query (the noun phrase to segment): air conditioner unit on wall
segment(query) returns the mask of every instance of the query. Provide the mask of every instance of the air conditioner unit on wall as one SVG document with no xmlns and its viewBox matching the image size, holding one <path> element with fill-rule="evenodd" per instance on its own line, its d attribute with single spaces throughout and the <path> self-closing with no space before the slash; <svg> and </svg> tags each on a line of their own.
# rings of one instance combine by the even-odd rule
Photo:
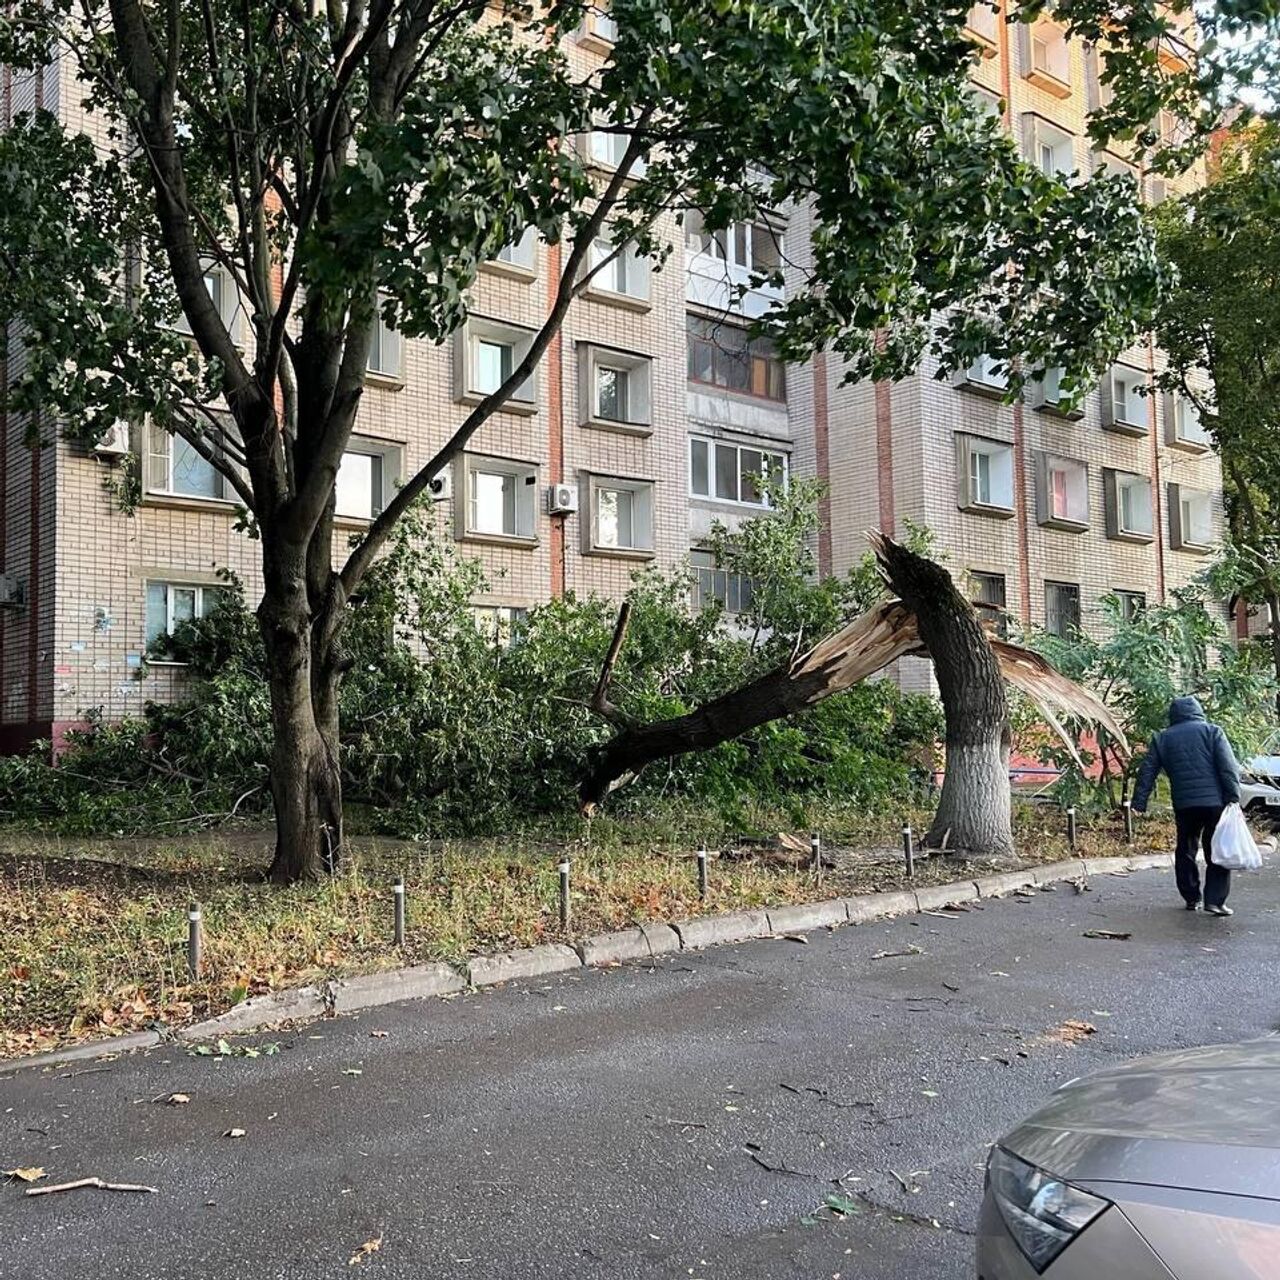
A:
<svg viewBox="0 0 1280 1280">
<path fill-rule="evenodd" d="M 100 457 L 109 458 L 122 457 L 130 453 L 130 430 L 128 422 L 117 419 L 93 447 L 93 452 Z"/>
<path fill-rule="evenodd" d="M 575 513 L 578 509 L 578 494 L 574 485 L 561 483 L 549 486 L 547 492 L 547 510 L 549 515 L 564 515 Z"/>
<path fill-rule="evenodd" d="M 446 501 L 452 498 L 453 492 L 452 469 L 446 468 L 431 478 L 428 484 L 428 491 L 432 501 Z"/>
<path fill-rule="evenodd" d="M 10 573 L 0 573 L 0 608 L 18 609 L 25 604 L 25 581 Z"/>
</svg>

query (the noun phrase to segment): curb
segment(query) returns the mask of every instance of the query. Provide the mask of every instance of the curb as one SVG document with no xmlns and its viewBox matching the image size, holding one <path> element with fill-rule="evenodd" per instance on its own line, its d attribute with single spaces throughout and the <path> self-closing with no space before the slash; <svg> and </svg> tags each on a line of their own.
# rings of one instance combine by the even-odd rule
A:
<svg viewBox="0 0 1280 1280">
<path fill-rule="evenodd" d="M 164 1034 L 150 1030 L 0 1062 L 0 1079 L 24 1069 L 43 1068 L 157 1047 L 167 1039 L 186 1044 L 230 1034 L 262 1030 L 282 1022 L 310 1020 L 410 999 L 449 995 L 511 981 L 652 958 L 662 954 L 754 940 L 779 934 L 859 924 L 1002 896 L 1027 888 L 1096 875 L 1126 875 L 1134 871 L 1171 868 L 1174 856 L 1157 853 L 1117 857 L 1077 859 L 919 889 L 872 894 L 671 922 L 648 922 L 581 940 L 573 946 L 557 943 L 469 959 L 464 973 L 443 962 L 350 977 L 329 984 L 326 992 L 313 985 L 248 999 L 217 1017 Z"/>
</svg>

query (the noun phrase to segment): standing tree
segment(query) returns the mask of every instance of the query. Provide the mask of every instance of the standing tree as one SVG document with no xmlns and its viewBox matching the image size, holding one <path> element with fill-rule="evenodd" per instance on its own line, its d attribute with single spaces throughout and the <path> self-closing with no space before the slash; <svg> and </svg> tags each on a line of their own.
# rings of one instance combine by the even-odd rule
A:
<svg viewBox="0 0 1280 1280">
<path fill-rule="evenodd" d="M 1158 246 L 1175 282 L 1163 295 L 1157 318 L 1158 339 L 1169 357 L 1163 385 L 1193 399 L 1213 436 L 1222 460 L 1232 541 L 1219 576 L 1223 591 L 1269 608 L 1274 668 L 1280 681 L 1280 124 L 1252 121 L 1226 136 L 1211 183 L 1198 192 L 1160 207 L 1157 218 Z"/>
<path fill-rule="evenodd" d="M 278 832 L 272 877 L 289 881 L 333 869 L 342 847 L 337 715 L 344 624 L 389 533 L 434 477 L 531 374 L 593 270 L 587 251 L 602 232 L 661 263 L 669 252 L 670 215 L 697 208 L 711 230 L 769 210 L 811 206 L 818 229 L 787 302 L 768 322 L 791 359 L 825 346 L 845 359 L 850 377 L 903 375 L 930 349 L 951 369 L 984 352 L 1013 369 L 1063 366 L 1080 377 L 1104 367 L 1133 337 L 1152 307 L 1161 275 L 1131 181 L 1102 175 L 1065 181 L 1028 164 L 971 96 L 963 0 L 615 0 L 616 41 L 601 68 L 584 74 L 564 50 L 587 10 L 582 0 L 528 6 L 421 0 L 11 0 L 0 19 L 0 63 L 27 69 L 70 60 L 85 90 L 93 139 L 43 114 L 17 118 L 0 143 L 0 320 L 15 326 L 9 406 L 47 424 L 90 443 L 121 417 L 175 433 L 226 477 L 262 550 L 263 594 L 258 614 L 268 657 L 274 739 L 271 776 Z M 349 551 L 334 544 L 334 478 L 359 410 L 364 376 L 379 317 L 407 338 L 441 345 L 462 324 L 478 266 L 529 229 L 566 247 L 556 296 L 522 360 L 454 428 Z M 1202 135 L 1229 70 L 1220 57 L 1196 57 L 1184 40 L 1191 0 L 1058 0 L 1054 19 L 1101 48 L 1109 101 L 1094 130 L 1160 146 L 1148 124 L 1164 108 Z M 249 333 L 242 349 L 203 279 L 211 261 L 230 278 Z M 1226 0 L 1202 16 L 1213 34 L 1237 31 L 1258 9 Z M 1015 0 L 999 10 L 1013 23 L 1035 19 L 1044 0 Z M 608 136 L 609 167 L 592 162 L 583 141 L 593 130 Z"/>
</svg>

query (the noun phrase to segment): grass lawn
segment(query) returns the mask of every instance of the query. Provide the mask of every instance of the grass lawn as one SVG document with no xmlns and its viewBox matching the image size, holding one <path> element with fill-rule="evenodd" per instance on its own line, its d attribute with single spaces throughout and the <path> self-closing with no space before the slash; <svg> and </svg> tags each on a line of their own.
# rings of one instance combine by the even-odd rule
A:
<svg viewBox="0 0 1280 1280">
<path fill-rule="evenodd" d="M 712 858 L 708 900 L 699 900 L 694 851 L 703 834 L 714 850 L 725 834 L 703 815 L 674 812 L 640 822 L 597 820 L 589 835 L 574 839 L 523 833 L 504 840 L 416 843 L 355 837 L 340 873 L 329 883 L 278 889 L 253 880 L 269 860 L 271 833 L 261 830 L 226 831 L 159 840 L 67 839 L 10 829 L 0 831 L 0 1057 L 17 1056 L 160 1024 L 177 1025 L 223 1011 L 249 995 L 430 959 L 462 960 L 470 955 L 565 939 L 558 922 L 558 862 L 566 853 L 572 858 L 572 939 L 642 920 L 660 920 L 904 887 L 898 823 L 832 812 L 819 824 L 837 864 L 819 889 L 809 868 L 784 864 L 771 854 Z M 1049 862 L 1068 855 L 1061 814 L 1050 808 L 1022 812 L 1017 835 L 1025 862 Z M 186 911 L 198 902 L 204 913 L 204 970 L 196 982 L 186 975 Z M 914 884 L 942 883 L 987 869 L 981 862 L 937 858 L 919 863 Z M 1081 829 L 1078 852 L 1091 857 L 1125 852 L 1118 824 L 1108 822 Z M 408 889 L 408 929 L 403 954 L 393 946 L 393 881 L 402 873 Z M 1147 822 L 1141 832 L 1142 847 L 1172 848 L 1167 823 Z"/>
</svg>

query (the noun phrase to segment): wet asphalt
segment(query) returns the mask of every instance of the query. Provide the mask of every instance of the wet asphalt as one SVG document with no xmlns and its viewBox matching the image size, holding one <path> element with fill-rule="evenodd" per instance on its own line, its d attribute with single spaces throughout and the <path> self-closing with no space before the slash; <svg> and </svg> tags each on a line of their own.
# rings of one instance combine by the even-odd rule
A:
<svg viewBox="0 0 1280 1280">
<path fill-rule="evenodd" d="M 969 1280 L 985 1148 L 1063 1080 L 1141 1053 L 1268 1034 L 1280 1020 L 1280 884 L 1274 868 L 1237 880 L 1231 921 L 1182 912 L 1168 871 L 1109 877 L 951 912 L 759 942 L 434 1001 L 410 1002 L 238 1043 L 280 1042 L 278 1053 L 256 1057 L 201 1058 L 176 1048 L 0 1078 L 0 1167 L 43 1165 L 50 1183 L 90 1176 L 157 1186 L 155 1196 L 84 1190 L 26 1199 L 17 1183 L 0 1186 L 0 1276 L 257 1280 L 348 1276 L 528 1280 L 648 1277 L 851 1280 Z M 1132 934 L 1128 941 L 1084 937 L 1097 929 Z M 363 1243 L 381 1242 L 352 1265 Z M 1062 1029 L 1072 1019 L 1096 1031 Z"/>
</svg>

